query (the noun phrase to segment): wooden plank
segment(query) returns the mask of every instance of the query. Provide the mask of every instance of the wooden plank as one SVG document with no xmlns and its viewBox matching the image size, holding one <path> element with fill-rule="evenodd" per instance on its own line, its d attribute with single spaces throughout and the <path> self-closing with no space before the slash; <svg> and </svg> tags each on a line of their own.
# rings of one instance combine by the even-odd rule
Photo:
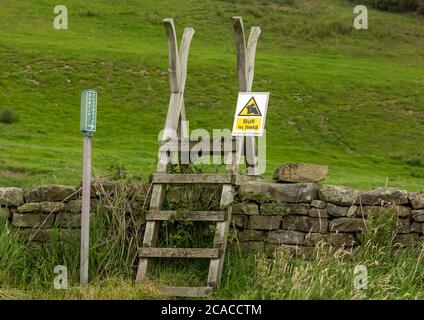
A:
<svg viewBox="0 0 424 320">
<path fill-rule="evenodd" d="M 242 17 L 238 16 L 234 16 L 233 19 L 234 24 L 233 26 L 236 33 L 236 38 L 237 60 L 237 73 L 238 77 L 239 91 L 246 91 L 247 84 L 246 73 L 246 48 L 244 30 L 243 24 Z"/>
<path fill-rule="evenodd" d="M 186 139 L 172 139 L 172 138 L 167 141 L 160 141 L 159 144 L 160 152 L 167 152 L 169 151 L 174 152 L 178 151 L 197 153 L 216 155 L 221 155 L 226 153 L 231 152 L 237 148 L 237 144 L 238 140 L 234 139 L 216 139 L 198 140 L 198 141 Z"/>
<path fill-rule="evenodd" d="M 170 81 L 170 87 L 171 93 L 177 93 L 180 91 L 179 82 L 178 84 L 180 69 L 179 63 L 178 48 L 174 20 L 171 18 L 166 18 L 162 20 L 167 34 L 168 44 L 168 73 Z"/>
<path fill-rule="evenodd" d="M 139 248 L 139 256 L 142 257 L 170 258 L 215 258 L 215 259 L 220 257 L 220 250 L 217 248 Z"/>
<path fill-rule="evenodd" d="M 190 27 L 186 27 L 183 34 L 179 51 L 179 62 L 180 70 L 179 79 L 180 91 L 182 90 L 181 85 L 185 84 L 185 82 L 187 75 L 187 66 L 189 50 L 191 41 L 194 35 L 195 31 L 194 29 Z"/>
<path fill-rule="evenodd" d="M 143 240 L 143 247 L 152 247 L 156 245 L 158 237 L 160 222 L 156 221 L 147 221 Z M 154 185 L 152 191 L 152 195 L 150 203 L 150 208 L 154 210 L 160 210 L 165 194 L 165 185 Z M 140 258 L 136 278 L 136 282 L 139 282 L 145 279 L 152 266 L 152 262 L 151 259 L 145 258 Z"/>
<path fill-rule="evenodd" d="M 185 30 L 183 37 L 181 56 L 179 55 L 174 22 L 173 19 L 168 18 L 163 20 L 168 41 L 169 66 L 168 71 L 170 82 L 171 97 L 170 97 L 167 116 L 164 129 L 164 139 L 166 140 L 177 131 L 181 120 L 185 120 L 184 100 L 183 97 L 185 86 L 188 54 L 190 43 L 194 33 L 194 30 L 190 28 Z M 160 221 L 147 221 L 143 241 L 143 247 L 154 247 L 157 242 Z M 152 191 L 152 195 L 149 207 L 153 210 L 160 210 L 165 194 L 165 185 L 154 185 Z M 151 259 L 145 258 L 140 258 L 136 278 L 137 282 L 142 281 L 150 270 L 152 265 Z M 159 160 L 157 166 L 157 173 L 164 173 L 168 172 L 169 166 L 169 160 L 173 153 L 167 153 L 159 152 Z M 186 128 L 180 128 L 182 132 L 187 131 Z"/>
<path fill-rule="evenodd" d="M 87 284 L 89 279 L 89 244 L 90 218 L 89 220 L 90 212 L 90 192 L 91 170 L 92 145 L 91 140 L 91 136 L 86 134 L 83 138 L 84 149 L 83 164 L 82 198 L 81 232 L 81 242 L 80 265 L 80 284 L 83 285 Z"/>
<path fill-rule="evenodd" d="M 209 297 L 214 291 L 215 290 L 211 287 L 175 287 L 168 286 L 164 287 L 161 287 L 159 290 L 161 294 L 166 296 L 183 297 Z"/>
<path fill-rule="evenodd" d="M 230 184 L 233 182 L 237 183 L 236 176 L 231 175 L 209 174 L 165 174 L 160 173 L 151 175 L 151 182 L 155 184 Z"/>
<path fill-rule="evenodd" d="M 178 220 L 200 221 L 213 221 L 211 222 L 226 221 L 226 211 L 165 211 L 149 210 L 146 215 L 146 221 L 160 221 L 173 220 L 180 221 Z"/>
<path fill-rule="evenodd" d="M 221 281 L 225 257 L 227 242 L 227 237 L 229 230 L 231 218 L 231 208 L 230 204 L 234 202 L 235 187 L 230 184 L 224 184 L 222 190 L 220 204 L 220 210 L 227 210 L 227 220 L 223 222 L 218 222 L 216 227 L 214 239 L 214 247 L 222 249 L 222 256 L 216 259 L 211 259 L 209 268 L 208 279 L 208 286 L 211 286 L 215 288 L 219 288 Z M 238 167 L 237 154 L 237 150 L 228 156 L 232 157 L 227 163 L 227 174 L 229 174 L 237 176 Z"/>
<path fill-rule="evenodd" d="M 225 257 L 227 238 L 228 233 L 231 219 L 231 210 L 229 209 L 227 213 L 227 221 L 223 222 L 218 222 L 216 227 L 214 239 L 214 247 L 219 247 L 222 251 L 222 256 L 216 259 L 211 259 L 209 268 L 208 279 L 208 286 L 211 286 L 215 288 L 219 288 L 221 281 L 222 274 Z M 229 204 L 233 202 L 234 187 L 231 185 L 224 185 L 222 190 L 221 201 L 221 209 L 228 206 Z"/>
<path fill-rule="evenodd" d="M 246 47 L 243 23 L 242 18 L 238 16 L 233 17 L 234 24 L 234 28 L 236 35 L 237 61 L 238 87 L 240 92 L 250 92 L 252 88 L 254 73 L 254 65 L 257 42 L 261 31 L 259 27 L 255 26 L 251 28 L 249 35 L 248 43 Z M 244 149 L 246 158 L 247 172 L 248 175 L 256 175 L 257 173 L 256 166 L 257 168 L 257 149 L 255 137 L 244 137 L 246 138 L 240 141 L 244 144 Z"/>
<path fill-rule="evenodd" d="M 256 51 L 257 44 L 259 36 L 261 32 L 261 31 L 260 27 L 256 26 L 252 26 L 250 31 L 246 52 L 247 57 L 246 58 L 246 87 L 247 91 L 251 91 L 253 82 L 254 74 L 254 67 Z"/>
</svg>

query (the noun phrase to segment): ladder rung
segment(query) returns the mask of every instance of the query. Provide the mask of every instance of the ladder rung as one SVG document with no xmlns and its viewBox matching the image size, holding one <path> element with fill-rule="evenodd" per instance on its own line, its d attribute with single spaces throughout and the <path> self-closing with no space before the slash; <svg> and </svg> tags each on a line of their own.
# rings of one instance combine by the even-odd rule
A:
<svg viewBox="0 0 424 320">
<path fill-rule="evenodd" d="M 172 287 L 168 286 L 166 287 L 162 287 L 160 288 L 160 292 L 164 295 L 168 296 L 181 297 L 206 297 L 210 296 L 213 292 L 214 291 L 213 287 Z"/>
<path fill-rule="evenodd" d="M 209 174 L 153 174 L 151 177 L 151 182 L 159 184 L 219 184 L 237 184 L 237 175 Z"/>
<path fill-rule="evenodd" d="M 156 258 L 205 258 L 216 259 L 220 257 L 220 250 L 217 248 L 149 248 L 139 248 L 139 256 L 145 258 L 149 257 Z"/>
<path fill-rule="evenodd" d="M 210 153 L 214 155 L 219 155 L 226 152 L 231 152 L 236 150 L 237 138 L 233 137 L 232 138 L 224 137 L 219 137 L 217 138 L 206 139 L 196 140 L 192 140 L 177 138 L 171 140 L 159 142 L 160 147 L 160 151 L 188 151 L 197 152 Z"/>
<path fill-rule="evenodd" d="M 160 221 L 173 220 L 178 221 L 182 220 L 197 221 L 207 221 L 218 222 L 226 220 L 226 211 L 161 211 L 149 210 L 146 215 L 146 221 Z"/>
</svg>

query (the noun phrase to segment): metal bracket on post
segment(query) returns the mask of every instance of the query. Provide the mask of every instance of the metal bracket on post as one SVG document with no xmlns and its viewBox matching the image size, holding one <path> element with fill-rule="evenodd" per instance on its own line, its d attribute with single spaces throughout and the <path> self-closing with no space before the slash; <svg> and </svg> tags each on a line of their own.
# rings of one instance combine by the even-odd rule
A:
<svg viewBox="0 0 424 320">
<path fill-rule="evenodd" d="M 237 59 L 237 66 L 238 84 L 239 92 L 250 92 L 252 88 L 254 73 L 254 66 L 257 42 L 261 31 L 260 27 L 256 26 L 251 27 L 247 44 L 247 48 L 246 46 L 244 30 L 242 17 L 238 16 L 234 16 L 233 18 L 234 24 L 234 29 L 236 33 Z M 239 149 L 237 153 L 237 158 L 239 158 L 243 149 L 245 150 L 244 154 L 246 158 L 247 172 L 248 175 L 257 175 L 258 153 L 255 137 L 250 136 L 246 137 L 237 137 Z"/>
</svg>

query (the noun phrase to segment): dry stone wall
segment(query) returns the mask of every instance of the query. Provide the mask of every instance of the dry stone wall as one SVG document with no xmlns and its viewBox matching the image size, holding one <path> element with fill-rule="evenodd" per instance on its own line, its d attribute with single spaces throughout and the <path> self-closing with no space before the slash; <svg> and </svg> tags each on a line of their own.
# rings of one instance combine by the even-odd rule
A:
<svg viewBox="0 0 424 320">
<path fill-rule="evenodd" d="M 242 182 L 238 189 L 236 201 L 232 206 L 232 225 L 230 245 L 243 251 L 262 250 L 268 251 L 282 246 L 293 252 L 308 253 L 320 242 L 337 247 L 353 247 L 359 245 L 359 235 L 367 226 L 367 219 L 371 212 L 377 214 L 381 211 L 390 208 L 396 213 L 396 231 L 395 244 L 402 247 L 424 242 L 424 191 L 413 193 L 398 189 L 377 189 L 366 191 L 359 191 L 352 188 L 312 183 L 288 183 L 272 182 L 261 179 Z M 29 189 L 13 188 L 0 188 L 0 218 L 7 219 L 12 226 L 30 237 L 33 242 L 44 242 L 55 227 L 65 232 L 78 232 L 81 220 L 81 204 L 79 188 L 74 186 L 46 185 Z M 91 211 L 96 212 L 100 196 L 97 191 L 92 190 Z M 113 184 L 102 185 L 102 190 L 110 189 Z M 141 211 L 141 203 L 134 202 L 133 205 Z"/>
<path fill-rule="evenodd" d="M 46 241 L 53 229 L 61 229 L 61 232 L 78 232 L 81 224 L 81 204 L 79 188 L 74 186 L 54 185 L 46 185 L 28 189 L 14 188 L 0 188 L 0 217 L 8 220 L 11 225 L 29 238 L 33 244 Z M 94 194 L 91 202 L 92 212 L 96 212 L 97 203 L 96 194 Z"/>
<path fill-rule="evenodd" d="M 394 244 L 401 247 L 420 243 L 424 241 L 423 229 L 424 225 L 424 192 L 413 193 L 398 189 L 385 189 L 381 188 L 362 192 L 352 188 L 311 183 L 281 183 L 262 180 L 243 182 L 238 190 L 238 202 L 233 204 L 232 219 L 235 240 L 233 244 L 242 251 L 261 250 L 269 251 L 278 247 L 283 247 L 295 253 L 308 253 L 320 242 L 337 247 L 353 247 L 358 245 L 361 233 L 367 228 L 367 218 L 371 212 L 377 214 L 391 208 L 396 217 L 395 235 Z"/>
</svg>

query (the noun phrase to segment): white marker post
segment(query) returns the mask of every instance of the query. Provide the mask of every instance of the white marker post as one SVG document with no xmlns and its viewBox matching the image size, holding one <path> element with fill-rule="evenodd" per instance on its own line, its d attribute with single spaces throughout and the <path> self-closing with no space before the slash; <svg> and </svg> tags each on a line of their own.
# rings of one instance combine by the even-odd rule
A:
<svg viewBox="0 0 424 320">
<path fill-rule="evenodd" d="M 84 90 L 81 94 L 81 108 L 80 129 L 83 134 L 84 151 L 83 160 L 82 194 L 82 205 L 81 228 L 81 242 L 80 265 L 80 284 L 83 285 L 88 283 L 89 258 L 89 233 L 90 199 L 91 164 L 91 153 L 92 149 L 91 136 L 96 130 L 97 100 L 97 94 L 95 90 Z"/>
</svg>

